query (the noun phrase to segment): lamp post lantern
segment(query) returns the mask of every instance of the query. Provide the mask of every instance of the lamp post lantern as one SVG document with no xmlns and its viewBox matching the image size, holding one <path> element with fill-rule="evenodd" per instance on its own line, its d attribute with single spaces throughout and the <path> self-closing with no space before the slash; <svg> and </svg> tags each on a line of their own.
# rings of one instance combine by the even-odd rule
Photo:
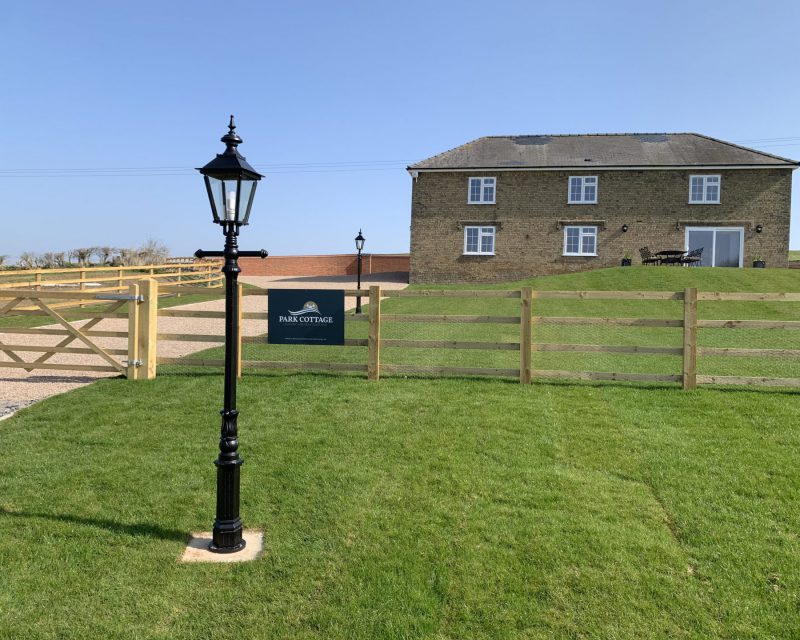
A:
<svg viewBox="0 0 800 640">
<path fill-rule="evenodd" d="M 358 234 L 355 239 L 355 243 L 358 255 L 357 260 L 357 289 L 360 290 L 361 288 L 362 260 L 362 251 L 364 246 L 365 240 L 360 229 Z M 361 297 L 357 295 L 355 314 L 362 314 L 361 303 Z"/>
<path fill-rule="evenodd" d="M 238 437 L 236 395 L 238 348 L 238 303 L 237 286 L 240 270 L 238 257 L 267 257 L 267 251 L 239 251 L 237 243 L 240 227 L 248 224 L 257 184 L 263 176 L 254 170 L 236 148 L 243 141 L 235 132 L 236 126 L 231 115 L 228 133 L 220 139 L 226 146 L 225 151 L 198 170 L 204 177 L 214 222 L 221 225 L 225 240 L 224 251 L 196 251 L 195 257 L 224 257 L 223 271 L 226 285 L 225 315 L 224 408 L 220 411 L 222 419 L 218 458 L 215 462 L 217 469 L 217 490 L 216 513 L 210 550 L 219 553 L 232 553 L 244 548 L 243 527 L 239 512 L 240 466 L 244 463 L 238 453 Z"/>
</svg>

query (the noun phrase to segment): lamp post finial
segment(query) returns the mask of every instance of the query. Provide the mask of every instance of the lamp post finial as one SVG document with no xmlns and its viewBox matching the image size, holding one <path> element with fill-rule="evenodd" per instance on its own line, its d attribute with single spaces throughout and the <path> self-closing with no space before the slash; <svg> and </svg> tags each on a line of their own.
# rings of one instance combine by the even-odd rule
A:
<svg viewBox="0 0 800 640">
<path fill-rule="evenodd" d="M 235 133 L 236 126 L 234 122 L 234 117 L 231 113 L 228 127 L 229 131 L 220 140 L 227 146 L 225 153 L 229 153 L 236 152 L 236 147 L 243 142 L 239 135 Z"/>
</svg>

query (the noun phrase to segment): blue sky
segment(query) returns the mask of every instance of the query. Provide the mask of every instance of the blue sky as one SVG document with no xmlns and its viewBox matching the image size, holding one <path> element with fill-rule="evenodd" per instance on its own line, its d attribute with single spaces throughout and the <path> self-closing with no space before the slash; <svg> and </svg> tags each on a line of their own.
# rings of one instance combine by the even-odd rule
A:
<svg viewBox="0 0 800 640">
<path fill-rule="evenodd" d="M 0 239 L 0 254 L 65 250 L 86 245 L 136 246 L 153 237 L 180 255 L 221 244 L 219 229 L 212 224 L 201 178 L 193 171 L 219 152 L 228 114 L 235 113 L 244 156 L 267 176 L 259 187 L 250 226 L 243 230 L 242 247 L 268 249 L 273 255 L 351 252 L 358 228 L 363 228 L 368 252 L 408 251 L 411 182 L 404 165 L 485 135 L 554 133 L 695 131 L 790 157 L 800 157 L 800 127 L 796 118 L 800 86 L 794 54 L 800 5 L 797 1 L 533 2 L 320 2 L 76 2 L 11 3 L 0 16 L 0 69 L 4 87 L 0 108 L 4 127 L 0 182 L 5 222 Z M 800 249 L 800 207 L 794 205 L 791 247 Z"/>
</svg>

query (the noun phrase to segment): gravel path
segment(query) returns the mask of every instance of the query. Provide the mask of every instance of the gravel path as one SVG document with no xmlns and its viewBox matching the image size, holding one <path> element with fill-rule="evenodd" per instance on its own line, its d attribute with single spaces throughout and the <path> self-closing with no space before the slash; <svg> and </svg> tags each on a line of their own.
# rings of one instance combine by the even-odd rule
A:
<svg viewBox="0 0 800 640">
<path fill-rule="evenodd" d="M 76 372 L 38 369 L 29 373 L 22 369 L 0 368 L 0 420 L 16 411 L 37 401 L 89 384 L 97 379 L 117 375 L 109 372 Z M 332 289 L 355 288 L 355 279 L 351 277 L 242 277 L 241 281 L 263 288 L 287 288 Z M 158 333 L 176 333 L 224 335 L 224 319 L 158 317 Z M 180 357 L 212 347 L 215 343 L 162 341 L 158 345 L 159 355 L 165 357 Z M 58 344 L 65 336 L 48 336 L 17 334 L 0 334 L 0 340 L 7 343 L 50 346 Z M 385 289 L 401 289 L 406 287 L 407 274 L 378 274 L 362 278 L 362 286 L 379 285 Z M 67 364 L 106 364 L 99 356 L 78 354 L 56 354 L 47 362 Z M 266 333 L 266 320 L 243 320 L 242 335 L 249 336 Z M 127 319 L 104 319 L 93 330 L 127 331 Z M 260 296 L 244 296 L 244 311 L 265 311 L 267 298 Z M 224 299 L 171 308 L 223 311 Z M 94 342 L 104 348 L 127 348 L 127 338 L 93 338 Z M 37 359 L 42 354 L 34 352 L 19 352 L 19 356 L 28 362 Z M 355 299 L 347 297 L 345 303 L 348 309 L 355 307 Z M 0 362 L 12 360 L 7 354 L 0 350 Z M 84 347 L 87 345 L 75 340 L 68 347 Z M 88 321 L 79 321 L 72 324 L 79 327 Z M 115 356 L 122 362 L 125 356 Z"/>
</svg>

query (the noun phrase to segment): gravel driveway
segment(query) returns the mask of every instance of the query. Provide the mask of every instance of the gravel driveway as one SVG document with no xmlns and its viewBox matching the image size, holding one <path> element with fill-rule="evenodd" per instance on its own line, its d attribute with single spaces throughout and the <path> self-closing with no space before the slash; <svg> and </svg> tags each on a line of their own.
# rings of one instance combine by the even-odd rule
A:
<svg viewBox="0 0 800 640">
<path fill-rule="evenodd" d="M 39 369 L 29 373 L 22 369 L 1 368 L 0 373 L 0 420 L 21 408 L 48 397 L 62 393 L 90 383 L 97 379 L 117 375 L 109 372 L 76 372 Z M 287 288 L 332 289 L 355 288 L 355 277 L 248 277 L 244 276 L 240 281 L 264 288 Z M 224 319 L 158 317 L 158 333 L 178 333 L 224 335 Z M 180 357 L 209 348 L 214 343 L 163 341 L 158 344 L 158 355 L 165 357 Z M 392 274 L 375 274 L 362 278 L 362 288 L 377 284 L 385 289 L 401 289 L 406 287 L 407 273 Z M 45 336 L 18 334 L 0 334 L 0 340 L 7 343 L 50 346 L 58 344 L 65 336 Z M 55 354 L 48 363 L 105 364 L 98 356 L 77 354 Z M 104 319 L 92 329 L 108 331 L 127 331 L 127 319 Z M 242 335 L 249 336 L 265 333 L 266 325 L 265 320 L 243 320 Z M 260 296 L 244 296 L 244 311 L 266 311 L 266 298 Z M 171 308 L 223 311 L 224 299 L 216 300 Z M 94 342 L 104 348 L 127 348 L 127 338 L 93 338 Z M 39 357 L 41 353 L 25 352 L 18 355 L 29 362 Z M 355 299 L 348 297 L 344 300 L 347 309 L 355 307 Z M 6 353 L 0 352 L 0 362 L 12 360 Z M 69 347 L 86 347 L 76 340 Z M 72 324 L 79 327 L 88 321 L 79 321 Z M 125 356 L 117 356 L 121 362 Z M 59 325 L 48 325 L 57 329 Z"/>
</svg>

